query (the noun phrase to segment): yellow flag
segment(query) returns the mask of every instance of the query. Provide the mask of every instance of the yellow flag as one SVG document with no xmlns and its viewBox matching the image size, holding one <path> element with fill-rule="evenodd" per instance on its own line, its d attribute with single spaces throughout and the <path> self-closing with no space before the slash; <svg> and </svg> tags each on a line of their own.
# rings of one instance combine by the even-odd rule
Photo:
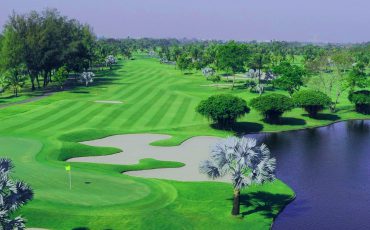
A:
<svg viewBox="0 0 370 230">
<path fill-rule="evenodd" d="M 72 166 L 69 165 L 65 166 L 66 171 L 71 171 L 71 167 Z"/>
</svg>

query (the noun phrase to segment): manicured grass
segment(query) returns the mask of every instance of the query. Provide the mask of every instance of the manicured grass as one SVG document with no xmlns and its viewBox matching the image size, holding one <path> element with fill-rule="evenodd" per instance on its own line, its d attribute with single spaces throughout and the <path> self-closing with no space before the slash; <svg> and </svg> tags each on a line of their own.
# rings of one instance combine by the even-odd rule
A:
<svg viewBox="0 0 370 230">
<path fill-rule="evenodd" d="M 70 91 L 60 92 L 36 102 L 11 106 L 0 110 L 0 155 L 12 158 L 17 167 L 14 175 L 30 183 L 35 190 L 36 198 L 20 212 L 29 219 L 29 226 L 59 229 L 70 229 L 80 227 L 87 227 L 91 229 L 189 229 L 268 229 L 278 211 L 293 197 L 293 191 L 280 181 L 248 189 L 244 193 L 242 212 L 246 215 L 243 219 L 230 217 L 232 189 L 230 184 L 203 182 L 191 183 L 139 178 L 119 174 L 123 171 L 164 167 L 180 167 L 181 163 L 171 162 L 161 162 L 151 159 L 142 160 L 139 165 L 106 165 L 79 163 L 72 163 L 73 189 L 69 191 L 67 177 L 62 160 L 77 156 L 100 155 L 116 153 L 118 149 L 85 146 L 76 142 L 99 138 L 115 134 L 132 133 L 158 133 L 174 135 L 172 139 L 153 143 L 157 145 L 175 145 L 193 136 L 204 135 L 226 136 L 231 134 L 264 131 L 274 131 L 287 130 L 327 124 L 336 120 L 354 118 L 369 118 L 353 112 L 353 108 L 345 98 L 341 101 L 340 110 L 336 115 L 327 114 L 322 116 L 322 120 L 309 119 L 300 108 L 285 114 L 282 125 L 271 125 L 263 123 L 257 112 L 253 111 L 242 119 L 231 131 L 216 130 L 209 126 L 209 122 L 194 111 L 199 101 L 217 93 L 232 93 L 249 100 L 257 95 L 241 89 L 232 90 L 203 86 L 212 83 L 207 81 L 199 74 L 184 75 L 172 66 L 159 64 L 157 60 L 137 56 L 133 61 L 122 62 L 112 71 L 101 72 L 92 87 L 80 87 Z M 98 100 L 120 100 L 122 104 L 94 103 Z"/>
</svg>

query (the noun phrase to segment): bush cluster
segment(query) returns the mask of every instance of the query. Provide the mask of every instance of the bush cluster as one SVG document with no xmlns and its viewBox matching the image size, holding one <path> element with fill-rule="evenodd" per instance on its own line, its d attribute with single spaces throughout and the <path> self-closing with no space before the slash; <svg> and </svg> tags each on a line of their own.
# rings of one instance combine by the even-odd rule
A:
<svg viewBox="0 0 370 230">
<path fill-rule="evenodd" d="M 216 123 L 222 127 L 226 127 L 231 125 L 236 122 L 237 119 L 250 111 L 249 107 L 247 105 L 246 101 L 241 98 L 232 95 L 226 94 L 222 94 L 220 95 L 216 95 L 212 96 L 205 100 L 201 101 L 196 110 L 201 114 Z"/>
<path fill-rule="evenodd" d="M 250 105 L 257 110 L 264 116 L 265 120 L 266 121 L 270 123 L 279 123 L 280 119 L 280 118 L 284 112 L 292 110 L 294 108 L 294 104 L 292 100 L 292 99 L 287 96 L 280 94 L 273 93 L 273 94 L 264 95 L 253 99 L 251 100 Z"/>
<path fill-rule="evenodd" d="M 349 94 L 349 100 L 353 103 L 355 104 L 356 111 L 363 114 L 370 114 L 370 91 L 368 90 L 359 90 L 361 91 L 356 91 Z"/>
<path fill-rule="evenodd" d="M 330 105 L 331 104 L 331 100 L 329 96 L 319 91 L 309 90 L 301 90 L 301 91 L 294 93 L 292 97 L 294 103 L 297 107 L 301 107 L 302 108 L 308 113 L 309 117 L 313 118 L 317 117 L 318 112 L 322 111 L 325 107 Z"/>
</svg>

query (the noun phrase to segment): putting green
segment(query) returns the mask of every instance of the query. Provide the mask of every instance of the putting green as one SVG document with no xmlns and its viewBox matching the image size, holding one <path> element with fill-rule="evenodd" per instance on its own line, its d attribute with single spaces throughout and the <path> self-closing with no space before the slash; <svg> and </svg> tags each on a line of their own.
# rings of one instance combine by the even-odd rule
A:
<svg viewBox="0 0 370 230">
<path fill-rule="evenodd" d="M 73 188 L 70 191 L 68 176 L 64 168 L 39 163 L 36 156 L 42 148 L 42 143 L 36 140 L 8 137 L 0 137 L 0 151 L 13 160 L 16 164 L 16 175 L 27 181 L 31 181 L 31 185 L 36 192 L 35 200 L 51 206 L 55 206 L 56 210 L 61 206 L 65 205 L 67 209 L 70 206 L 90 207 L 92 204 L 97 203 L 102 206 L 118 205 L 125 204 L 126 208 L 131 207 L 130 203 L 140 209 L 138 203 L 142 202 L 146 206 L 152 202 L 151 206 L 159 208 L 171 203 L 176 198 L 176 190 L 171 186 L 160 181 L 148 181 L 132 179 L 127 177 L 123 180 L 118 177 L 107 177 L 104 175 L 97 175 L 91 176 L 90 172 L 83 172 L 77 168 L 73 168 L 72 181 Z M 162 190 L 166 191 L 158 194 L 164 196 L 153 196 L 153 193 L 157 193 Z M 51 177 L 47 174 L 54 175 Z"/>
</svg>

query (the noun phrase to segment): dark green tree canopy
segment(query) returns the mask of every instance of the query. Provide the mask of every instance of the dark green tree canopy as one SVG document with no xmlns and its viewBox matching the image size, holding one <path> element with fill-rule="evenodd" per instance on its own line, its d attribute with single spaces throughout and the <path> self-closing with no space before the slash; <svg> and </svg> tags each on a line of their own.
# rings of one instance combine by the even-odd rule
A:
<svg viewBox="0 0 370 230">
<path fill-rule="evenodd" d="M 276 86 L 285 90 L 291 95 L 296 91 L 297 91 L 301 88 L 300 87 L 304 85 L 304 79 L 303 79 L 306 73 L 305 69 L 299 66 L 290 64 L 289 62 L 283 62 L 277 66 L 276 65 L 273 69 L 273 73 L 275 73 L 279 77 L 273 81 Z"/>
<path fill-rule="evenodd" d="M 294 108 L 294 104 L 292 100 L 292 99 L 287 96 L 280 94 L 273 93 L 271 94 L 265 95 L 252 99 L 250 103 L 251 107 L 254 108 L 260 112 L 264 117 L 267 122 L 274 123 L 278 123 L 280 118 L 284 112 L 289 111 Z"/>
<path fill-rule="evenodd" d="M 323 110 L 325 107 L 330 105 L 331 103 L 331 99 L 329 96 L 322 92 L 313 90 L 302 90 L 293 94 L 292 98 L 296 106 L 299 107 L 303 108 L 308 113 L 310 117 L 316 117 L 318 112 Z"/>
<path fill-rule="evenodd" d="M 196 107 L 197 112 L 210 119 L 214 122 L 223 127 L 231 125 L 236 122 L 237 119 L 250 111 L 245 100 L 235 96 L 227 94 L 223 94 L 217 95 L 212 96 L 205 100 L 201 101 L 197 108 Z"/>
<path fill-rule="evenodd" d="M 20 64 L 25 65 L 27 74 L 30 78 L 32 89 L 35 89 L 34 82 L 36 78 L 38 84 L 38 76 L 42 74 L 44 78 L 44 88 L 51 80 L 52 72 L 62 66 L 66 66 L 69 71 L 74 71 L 78 72 L 88 68 L 91 64 L 94 53 L 93 48 L 96 39 L 90 27 L 82 24 L 77 21 L 63 16 L 55 9 L 46 9 L 40 13 L 33 11 L 27 14 L 17 14 L 13 13 L 4 27 L 4 37 L 1 50 L 1 64 L 5 69 L 18 68 Z"/>
<path fill-rule="evenodd" d="M 191 70 L 192 68 L 192 58 L 186 53 L 181 54 L 177 59 L 177 62 L 176 63 L 178 68 L 182 71 L 187 70 Z"/>
<path fill-rule="evenodd" d="M 359 90 L 361 91 L 356 91 L 349 94 L 349 100 L 353 103 L 354 103 L 356 107 L 356 111 L 360 113 L 366 114 L 370 114 L 370 91 L 368 90 Z"/>
<path fill-rule="evenodd" d="M 365 88 L 369 86 L 370 86 L 370 82 L 368 76 L 366 72 L 366 67 L 364 63 L 362 62 L 358 62 L 353 66 L 348 75 L 346 80 L 350 89 L 350 91 L 354 91 L 355 88 Z"/>
<path fill-rule="evenodd" d="M 226 44 L 217 46 L 216 57 L 216 64 L 218 69 L 221 70 L 231 73 L 243 72 L 245 70 L 244 67 L 245 63 L 247 60 L 247 50 L 245 45 L 236 43 L 237 42 L 231 41 Z"/>
</svg>

